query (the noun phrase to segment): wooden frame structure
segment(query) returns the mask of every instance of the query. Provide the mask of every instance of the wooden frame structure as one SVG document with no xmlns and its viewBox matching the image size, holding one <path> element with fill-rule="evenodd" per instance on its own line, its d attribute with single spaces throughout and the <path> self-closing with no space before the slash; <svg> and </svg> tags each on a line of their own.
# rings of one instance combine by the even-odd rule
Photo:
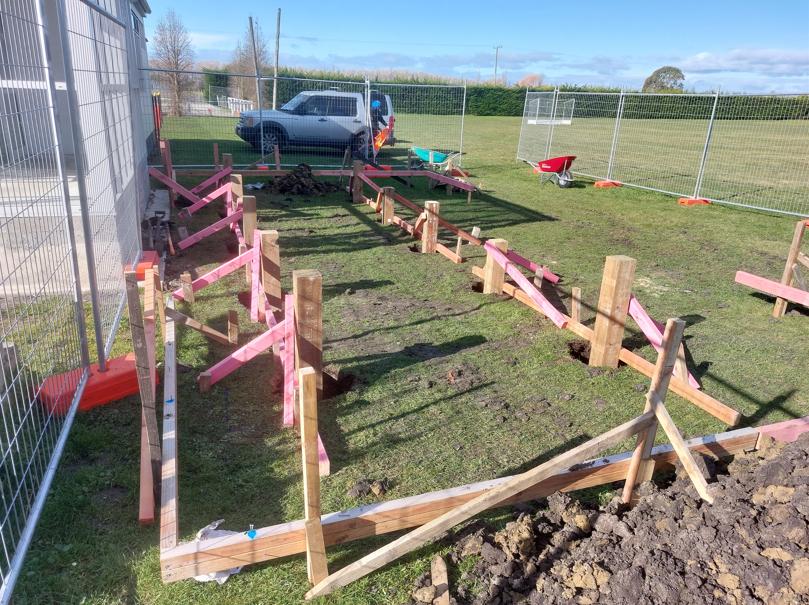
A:
<svg viewBox="0 0 809 605">
<path fill-rule="evenodd" d="M 611 256 L 606 259 L 594 329 L 584 325 L 580 318 L 581 290 L 574 299 L 574 312 L 580 317 L 577 321 L 554 308 L 565 322 L 563 327 L 591 343 L 589 365 L 596 366 L 616 367 L 622 362 L 649 378 L 654 374 L 654 365 L 622 345 L 626 319 L 630 313 L 631 291 L 636 260 L 623 256 Z M 504 240 L 490 240 L 487 244 L 487 265 L 483 268 L 474 266 L 471 273 L 483 281 L 483 292 L 508 295 L 547 316 L 545 308 L 528 292 L 520 284 L 514 285 L 504 281 L 504 269 L 491 257 L 507 249 L 508 243 Z M 673 392 L 731 426 L 737 425 L 742 418 L 738 411 L 711 397 L 694 385 L 690 373 L 684 381 L 680 376 L 685 373 L 683 351 L 680 350 L 677 363 L 679 367 L 671 381 L 670 387 Z M 655 340 L 650 325 L 643 325 L 642 329 L 654 346 Z M 633 312 L 644 324 L 648 323 L 641 314 L 639 305 L 633 305 Z M 498 252 L 492 254 L 492 247 Z M 560 317 L 553 314 L 558 322 Z"/>
<path fill-rule="evenodd" d="M 773 318 L 780 318 L 785 314 L 789 301 L 809 308 L 809 285 L 801 277 L 799 266 L 809 271 L 809 256 L 801 251 L 801 247 L 805 233 L 809 224 L 809 220 L 802 219 L 796 223 L 792 241 L 789 249 L 785 266 L 780 283 L 742 271 L 737 272 L 735 278 L 736 283 L 748 286 L 762 292 L 777 297 L 772 312 Z"/>
<path fill-rule="evenodd" d="M 484 292 L 509 295 L 543 314 L 556 324 L 591 342 L 591 365 L 617 366 L 619 360 L 652 379 L 643 414 L 523 474 L 491 480 L 329 514 L 321 515 L 318 473 L 314 471 L 321 445 L 317 428 L 317 403 L 321 371 L 308 361 L 309 352 L 322 344 L 322 326 L 300 315 L 304 309 L 320 304 L 319 273 L 293 276 L 293 296 L 283 296 L 283 314 L 267 313 L 262 350 L 279 343 L 284 371 L 284 425 L 300 423 L 305 502 L 304 519 L 223 537 L 178 544 L 176 497 L 176 412 L 164 426 L 160 562 L 163 581 L 167 582 L 306 552 L 308 579 L 315 585 L 306 598 L 324 595 L 421 546 L 457 523 L 488 509 L 562 492 L 625 480 L 624 500 L 633 502 L 635 486 L 650 477 L 652 472 L 680 460 L 703 500 L 712 501 L 712 495 L 693 458 L 693 453 L 722 457 L 756 448 L 763 435 L 790 441 L 809 429 L 809 417 L 763 427 L 737 430 L 684 441 L 664 406 L 669 389 L 732 426 L 739 422 L 739 413 L 702 392 L 686 367 L 682 345 L 683 321 L 671 319 L 664 328 L 650 317 L 631 292 L 636 262 L 629 257 L 607 257 L 594 329 L 581 324 L 581 288 L 574 288 L 571 316 L 555 308 L 540 290 L 543 280 L 555 285 L 560 280 L 553 272 L 509 249 L 506 240 L 481 241 L 476 232 L 468 233 L 442 218 L 438 202 L 427 202 L 423 209 L 389 187 L 378 187 L 372 174 L 355 164 L 350 171 L 312 171 L 320 176 L 352 176 L 349 187 L 354 202 L 370 204 L 381 217 L 383 225 L 395 225 L 421 240 L 422 253 L 438 252 L 454 262 L 463 262 L 461 255 L 436 242 L 439 226 L 449 230 L 461 240 L 486 249 L 486 267 L 472 267 L 473 274 L 483 280 Z M 326 546 L 414 527 L 419 528 L 330 576 L 325 557 Z M 249 263 L 254 286 L 259 274 L 253 259 L 262 257 L 255 244 L 251 256 L 246 252 L 172 293 L 175 298 L 188 300 L 196 291 Z M 626 318 L 632 317 L 659 354 L 655 365 L 622 347 Z M 593 460 L 586 459 L 634 434 L 638 439 L 634 451 Z M 412 224 L 395 215 L 396 202 L 418 215 Z M 652 447 L 658 426 L 662 427 L 672 445 Z M 405 171 L 380 171 L 379 177 L 406 176 Z M 257 176 L 277 176 L 288 171 L 261 170 Z M 363 184 L 377 192 L 376 200 L 363 195 Z M 273 310 L 281 307 L 269 304 L 266 290 L 260 298 Z M 167 374 L 172 356 L 166 339 Z M 519 269 L 533 273 L 533 284 Z M 176 405 L 176 392 L 167 395 Z"/>
</svg>

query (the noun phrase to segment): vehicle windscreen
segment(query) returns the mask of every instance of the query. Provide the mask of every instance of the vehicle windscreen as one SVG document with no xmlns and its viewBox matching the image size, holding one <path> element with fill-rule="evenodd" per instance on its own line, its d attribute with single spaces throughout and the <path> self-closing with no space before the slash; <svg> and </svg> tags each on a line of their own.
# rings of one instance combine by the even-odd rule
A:
<svg viewBox="0 0 809 605">
<path fill-rule="evenodd" d="M 280 107 L 280 111 L 292 112 L 299 106 L 307 100 L 309 96 L 303 93 L 299 93 L 289 101 Z"/>
</svg>

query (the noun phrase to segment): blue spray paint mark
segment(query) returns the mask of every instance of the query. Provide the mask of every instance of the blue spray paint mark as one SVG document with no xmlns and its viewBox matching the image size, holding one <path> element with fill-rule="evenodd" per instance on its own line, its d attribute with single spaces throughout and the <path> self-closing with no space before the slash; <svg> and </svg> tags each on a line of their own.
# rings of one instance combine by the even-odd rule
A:
<svg viewBox="0 0 809 605">
<path fill-rule="evenodd" d="M 252 540 L 256 538 L 257 532 L 255 529 L 250 529 L 250 530 L 246 532 L 246 535 Z"/>
<path fill-rule="evenodd" d="M 171 398 L 167 400 L 166 399 L 165 404 L 171 404 L 175 402 L 174 398 Z"/>
</svg>

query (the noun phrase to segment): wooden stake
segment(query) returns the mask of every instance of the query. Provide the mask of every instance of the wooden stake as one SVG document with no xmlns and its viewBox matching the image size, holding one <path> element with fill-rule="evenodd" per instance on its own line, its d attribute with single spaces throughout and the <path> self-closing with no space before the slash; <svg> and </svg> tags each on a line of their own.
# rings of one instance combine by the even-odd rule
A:
<svg viewBox="0 0 809 605">
<path fill-rule="evenodd" d="M 136 371 L 141 399 L 142 416 L 140 505 L 139 520 L 143 525 L 154 521 L 155 509 L 155 498 L 159 493 L 159 485 L 156 481 L 161 472 L 160 436 L 156 419 L 155 398 L 156 385 L 154 381 L 154 330 L 147 334 L 137 281 L 136 271 L 125 271 L 125 279 L 127 300 L 130 319 L 130 327 L 136 360 Z M 144 445 L 150 454 L 147 459 L 143 450 Z M 151 336 L 152 342 L 147 342 Z M 147 461 L 147 467 L 142 466 Z"/>
<path fill-rule="evenodd" d="M 621 348 L 636 264 L 636 260 L 626 256 L 609 256 L 606 260 L 599 298 L 596 320 L 590 354 L 589 365 L 596 367 L 617 367 Z"/>
<path fill-rule="evenodd" d="M 483 290 L 483 294 L 501 294 L 503 287 L 505 275 L 505 270 L 491 255 L 487 253 L 486 263 L 484 267 Z M 508 244 L 507 240 L 501 239 L 493 239 L 488 241 L 503 253 L 508 252 Z"/>
<path fill-rule="evenodd" d="M 232 344 L 238 344 L 239 338 L 239 324 L 238 313 L 234 310 L 228 310 L 228 341 Z"/>
<path fill-rule="evenodd" d="M 793 281 L 794 271 L 794 266 L 799 257 L 801 244 L 806 226 L 806 221 L 803 219 L 797 222 L 795 228 L 793 237 L 788 254 L 786 263 L 780 283 L 785 286 L 791 286 Z M 776 319 L 782 317 L 785 313 L 789 302 L 785 298 L 777 297 L 772 314 Z"/>
<path fill-rule="evenodd" d="M 276 170 L 281 170 L 281 160 L 280 149 L 278 145 L 277 144 L 273 146 L 274 157 L 274 161 Z"/>
<path fill-rule="evenodd" d="M 236 208 L 241 204 L 244 193 L 243 188 L 243 175 L 232 173 L 230 177 L 231 187 L 232 203 Z"/>
<path fill-rule="evenodd" d="M 582 319 L 581 320 L 582 315 L 581 310 L 582 306 L 581 297 L 581 287 L 573 287 L 571 290 L 571 319 L 577 323 L 581 323 Z"/>
<path fill-rule="evenodd" d="M 295 365 L 298 370 L 308 367 L 313 368 L 316 374 L 318 399 L 322 398 L 322 276 L 318 270 L 297 270 L 292 273 L 296 345 L 295 349 L 296 353 Z"/>
<path fill-rule="evenodd" d="M 256 203 L 256 198 L 253 196 L 244 196 L 242 199 L 242 207 L 243 211 L 242 218 L 243 234 L 245 241 L 249 246 L 253 241 L 253 234 L 257 226 Z"/>
<path fill-rule="evenodd" d="M 393 187 L 383 187 L 381 192 L 382 198 L 382 225 L 388 225 L 392 223 L 395 212 L 394 210 Z"/>
<path fill-rule="evenodd" d="M 298 370 L 299 394 L 299 411 L 303 470 L 306 541 L 307 551 L 307 571 L 311 583 L 316 584 L 328 576 L 324 540 L 320 518 L 321 514 L 320 495 L 320 479 L 318 453 L 318 410 L 317 377 L 314 369 L 309 367 Z"/>
<path fill-rule="evenodd" d="M 192 287 L 192 281 L 191 276 L 189 272 L 184 272 L 181 276 L 181 283 L 183 296 L 184 300 L 188 303 L 195 303 L 195 296 L 194 291 Z"/>
<path fill-rule="evenodd" d="M 364 172 L 364 162 L 359 160 L 355 160 L 352 165 L 351 192 L 351 198 L 353 203 L 363 203 L 363 185 L 362 181 L 358 176 Z"/>
<path fill-rule="evenodd" d="M 274 312 L 279 312 L 283 310 L 281 279 L 281 271 L 280 248 L 278 243 L 279 235 L 277 230 L 267 230 L 262 232 L 261 237 L 262 281 L 264 292 L 266 293 L 270 308 Z"/>
<path fill-rule="evenodd" d="M 227 167 L 231 167 L 231 169 L 233 165 L 233 161 L 232 154 L 226 153 L 225 152 L 222 156 L 223 160 L 223 168 Z"/>
<path fill-rule="evenodd" d="M 218 143 L 214 142 L 213 145 L 213 161 L 214 167 L 215 169 L 219 169 L 219 148 Z"/>
<path fill-rule="evenodd" d="M 432 253 L 436 252 L 436 247 L 438 231 L 438 217 L 440 206 L 439 201 L 425 201 L 425 208 L 426 220 L 422 228 L 422 253 Z"/>
<path fill-rule="evenodd" d="M 200 391 L 204 393 L 210 391 L 211 387 L 211 376 L 210 372 L 205 371 L 200 374 L 198 378 L 198 383 Z"/>
<path fill-rule="evenodd" d="M 650 388 L 647 393 L 644 411 L 654 411 L 656 405 L 665 401 L 675 364 L 685 325 L 684 321 L 672 319 L 667 323 L 663 338 L 662 346 L 658 356 Z M 638 485 L 651 479 L 654 469 L 654 461 L 650 458 L 658 426 L 656 419 L 646 431 L 639 433 L 636 447 L 633 453 L 623 491 L 622 499 L 626 503 L 632 503 L 634 488 Z"/>
<path fill-rule="evenodd" d="M 353 563 L 332 574 L 312 588 L 306 595 L 306 600 L 327 594 L 368 574 L 428 543 L 453 527 L 511 497 L 562 470 L 610 447 L 646 428 L 653 417 L 652 413 L 648 412 L 515 477 L 445 513 Z"/>
</svg>

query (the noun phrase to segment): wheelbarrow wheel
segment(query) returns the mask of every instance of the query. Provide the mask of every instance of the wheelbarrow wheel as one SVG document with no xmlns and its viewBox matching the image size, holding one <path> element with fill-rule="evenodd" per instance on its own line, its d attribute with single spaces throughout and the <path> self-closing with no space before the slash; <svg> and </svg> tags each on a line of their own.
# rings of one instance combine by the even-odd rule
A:
<svg viewBox="0 0 809 605">
<path fill-rule="evenodd" d="M 573 180 L 572 176 L 569 171 L 563 171 L 557 175 L 557 183 L 560 188 L 570 188 L 573 184 Z"/>
</svg>

